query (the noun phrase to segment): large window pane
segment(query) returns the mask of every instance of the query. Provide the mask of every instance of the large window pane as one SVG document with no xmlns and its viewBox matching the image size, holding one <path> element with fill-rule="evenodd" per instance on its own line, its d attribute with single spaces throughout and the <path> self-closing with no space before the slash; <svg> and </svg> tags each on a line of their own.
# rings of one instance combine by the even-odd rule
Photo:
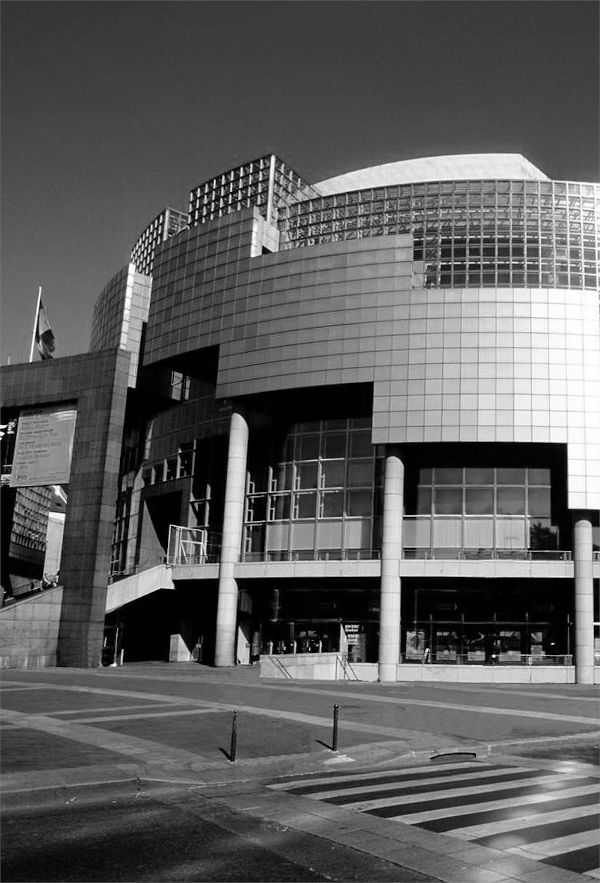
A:
<svg viewBox="0 0 600 883">
<path fill-rule="evenodd" d="M 511 515 L 525 514 L 525 487 L 497 487 L 497 513 Z"/>
<path fill-rule="evenodd" d="M 465 511 L 467 515 L 476 515 L 487 514 L 492 515 L 494 511 L 494 492 L 493 488 L 483 488 L 467 487 L 465 493 Z"/>
<path fill-rule="evenodd" d="M 498 485 L 525 485 L 525 469 L 513 468 L 497 468 L 497 481 Z"/>
<path fill-rule="evenodd" d="M 344 525 L 344 544 L 346 549 L 370 549 L 371 545 L 371 521 L 368 519 L 360 519 L 358 520 L 346 521 Z"/>
<path fill-rule="evenodd" d="M 550 488 L 536 487 L 538 488 L 529 488 L 528 495 L 528 511 L 530 515 L 541 517 L 550 517 L 551 511 L 551 499 Z"/>
<path fill-rule="evenodd" d="M 348 486 L 353 487 L 370 487 L 373 480 L 373 461 L 350 461 L 348 469 Z"/>
<path fill-rule="evenodd" d="M 525 549 L 525 527 L 526 523 L 525 519 L 517 519 L 506 518 L 495 520 L 496 536 L 496 547 L 499 549 Z"/>
<path fill-rule="evenodd" d="M 307 518 L 316 518 L 316 511 L 317 493 L 306 493 L 304 494 L 295 494 L 295 500 L 296 510 L 295 517 L 300 519 Z"/>
<path fill-rule="evenodd" d="M 297 464 L 296 470 L 298 488 L 303 489 L 317 488 L 318 466 L 317 462 L 310 462 Z"/>
<path fill-rule="evenodd" d="M 464 547 L 470 549 L 489 549 L 493 548 L 493 533 L 494 523 L 492 518 L 482 519 L 466 519 L 464 523 Z"/>
<path fill-rule="evenodd" d="M 342 516 L 343 512 L 343 491 L 334 491 L 332 492 L 326 492 L 321 494 L 322 504 L 322 517 L 326 518 Z"/>
<path fill-rule="evenodd" d="M 528 469 L 528 479 L 529 485 L 550 485 L 550 469 Z"/>
<path fill-rule="evenodd" d="M 321 466 L 322 482 L 324 487 L 343 487 L 344 485 L 345 461 L 336 460 L 334 461 L 322 461 Z"/>
<path fill-rule="evenodd" d="M 435 549 L 452 548 L 461 548 L 462 523 L 460 519 L 437 519 L 433 518 L 433 545 Z"/>
<path fill-rule="evenodd" d="M 335 521 L 319 522 L 318 527 L 318 533 L 317 548 L 322 549 L 340 549 L 342 546 L 342 533 L 343 521 Z"/>
<path fill-rule="evenodd" d="M 434 484 L 454 484 L 462 484 L 462 468 L 436 467 L 434 474 Z"/>
<path fill-rule="evenodd" d="M 403 544 L 405 548 L 429 548 L 431 544 L 431 519 L 427 518 L 418 518 L 414 519 L 408 518 L 403 521 Z"/>
<path fill-rule="evenodd" d="M 314 549 L 315 541 L 315 534 L 316 522 L 304 524 L 295 524 L 293 525 L 291 546 L 292 550 L 299 550 Z"/>
<path fill-rule="evenodd" d="M 350 457 L 367 457 L 372 455 L 373 451 L 373 447 L 371 443 L 371 431 L 365 432 L 352 432 L 350 436 Z"/>
<path fill-rule="evenodd" d="M 435 514 L 462 514 L 462 488 L 435 488 Z"/>
<path fill-rule="evenodd" d="M 298 460 L 306 460 L 317 459 L 319 454 L 319 436 L 304 436 L 299 439 L 299 453 Z"/>
<path fill-rule="evenodd" d="M 533 550 L 554 550 L 558 548 L 558 531 L 557 527 L 551 524 L 550 519 L 532 519 L 529 523 L 529 548 Z"/>
<path fill-rule="evenodd" d="M 429 487 L 418 487 L 417 492 L 417 514 L 431 514 L 432 510 L 432 489 Z"/>
<path fill-rule="evenodd" d="M 267 498 L 265 494 L 258 497 L 252 497 L 248 499 L 248 521 L 262 521 L 266 520 Z"/>
<path fill-rule="evenodd" d="M 494 468 L 467 468 L 465 471 L 465 485 L 494 485 Z"/>
<path fill-rule="evenodd" d="M 270 551 L 276 551 L 287 550 L 289 539 L 289 524 L 272 524 L 268 526 L 267 537 L 267 549 Z"/>
<path fill-rule="evenodd" d="M 277 490 L 290 490 L 292 487 L 292 481 L 293 467 L 291 463 L 280 463 L 273 470 L 273 474 L 274 488 Z"/>
<path fill-rule="evenodd" d="M 346 456 L 346 437 L 345 433 L 334 433 L 324 435 L 323 440 L 323 458 L 341 458 Z"/>
<path fill-rule="evenodd" d="M 275 495 L 271 497 L 271 508 L 273 520 L 277 521 L 287 519 L 290 517 L 290 494 L 283 494 L 281 495 Z"/>
<path fill-rule="evenodd" d="M 372 495 L 370 490 L 355 490 L 347 492 L 347 510 L 346 514 L 350 516 L 372 515 Z"/>
</svg>

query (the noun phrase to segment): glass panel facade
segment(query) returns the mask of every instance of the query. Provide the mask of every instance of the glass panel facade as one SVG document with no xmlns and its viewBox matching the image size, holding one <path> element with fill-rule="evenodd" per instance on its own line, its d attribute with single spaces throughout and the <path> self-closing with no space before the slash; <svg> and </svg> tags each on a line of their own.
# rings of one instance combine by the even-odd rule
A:
<svg viewBox="0 0 600 883">
<path fill-rule="evenodd" d="M 382 458 L 370 442 L 369 418 L 344 418 L 294 424 L 281 444 L 282 456 L 291 458 L 270 464 L 270 493 L 255 493 L 254 470 L 251 466 L 246 503 L 246 521 L 244 555 L 247 560 L 281 560 L 359 557 L 378 557 L 378 550 L 374 541 L 377 505 L 376 501 L 382 470 L 374 468 Z M 273 530 L 275 521 L 291 526 L 285 533 Z M 261 520 L 268 528 L 261 534 L 256 531 Z M 263 547 L 257 546 L 262 538 Z"/>
<path fill-rule="evenodd" d="M 494 467 L 436 467 L 417 469 L 418 482 L 413 494 L 407 495 L 404 525 L 404 554 L 409 557 L 454 555 L 453 550 L 461 550 L 471 557 L 476 549 L 478 557 L 491 557 L 496 549 L 502 553 L 533 550 L 543 553 L 558 550 L 559 531 L 553 520 L 550 469 Z"/>
<path fill-rule="evenodd" d="M 497 180 L 474 180 L 395 185 L 308 199 L 280 207 L 279 222 L 284 247 L 292 248 L 374 236 L 409 233 L 414 236 L 414 259 L 424 262 L 425 287 L 506 286 L 594 288 L 598 285 L 598 226 L 600 186 L 546 181 Z M 591 194 L 583 196 L 582 187 L 589 187 Z"/>
</svg>

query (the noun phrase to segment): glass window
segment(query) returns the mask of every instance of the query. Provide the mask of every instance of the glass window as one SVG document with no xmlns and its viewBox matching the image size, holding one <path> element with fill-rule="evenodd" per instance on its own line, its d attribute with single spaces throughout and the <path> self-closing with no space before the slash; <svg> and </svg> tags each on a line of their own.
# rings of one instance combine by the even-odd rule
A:
<svg viewBox="0 0 600 883">
<path fill-rule="evenodd" d="M 370 490 L 355 490 L 347 492 L 347 510 L 346 514 L 349 516 L 368 516 L 372 515 L 372 495 Z"/>
<path fill-rule="evenodd" d="M 550 488 L 536 487 L 538 488 L 529 488 L 528 497 L 528 511 L 530 515 L 541 517 L 550 517 L 551 511 L 551 501 Z"/>
<path fill-rule="evenodd" d="M 341 458 L 345 456 L 346 452 L 346 437 L 345 433 L 333 433 L 324 435 L 323 440 L 323 458 Z"/>
<path fill-rule="evenodd" d="M 550 469 L 528 469 L 528 479 L 529 485 L 550 485 Z"/>
<path fill-rule="evenodd" d="M 271 497 L 271 513 L 273 520 L 277 521 L 289 519 L 290 515 L 290 494 L 279 494 Z"/>
<path fill-rule="evenodd" d="M 370 430 L 365 432 L 351 432 L 350 437 L 350 457 L 368 457 L 373 455 L 373 447 L 371 443 L 371 434 Z"/>
<path fill-rule="evenodd" d="M 314 549 L 315 541 L 315 534 L 316 522 L 311 524 L 296 524 L 293 526 L 292 539 L 292 550 L 307 549 Z"/>
<path fill-rule="evenodd" d="M 348 465 L 348 479 L 347 484 L 351 487 L 360 487 L 371 486 L 373 479 L 373 465 L 372 461 L 350 461 Z"/>
<path fill-rule="evenodd" d="M 283 463 L 276 466 L 273 471 L 274 487 L 278 490 L 290 490 L 292 487 L 292 480 L 293 468 L 291 463 Z"/>
<path fill-rule="evenodd" d="M 322 508 L 322 518 L 338 517 L 343 515 L 343 492 L 339 491 L 334 491 L 332 492 L 326 492 L 321 494 Z"/>
<path fill-rule="evenodd" d="M 318 538 L 317 545 L 319 549 L 341 549 L 342 545 L 342 531 L 343 523 L 340 519 L 339 521 L 334 521 L 320 522 L 318 526 Z"/>
<path fill-rule="evenodd" d="M 432 510 L 432 492 L 430 487 L 418 487 L 417 492 L 417 514 L 431 514 Z"/>
<path fill-rule="evenodd" d="M 525 485 L 525 469 L 511 468 L 497 468 L 497 483 L 500 485 Z"/>
<path fill-rule="evenodd" d="M 296 508 L 295 517 L 300 519 L 309 518 L 316 518 L 316 510 L 317 494 L 314 493 L 295 494 L 295 504 Z"/>
<path fill-rule="evenodd" d="M 266 514 L 267 498 L 265 494 L 257 497 L 250 497 L 248 501 L 248 521 L 262 521 L 266 520 Z"/>
<path fill-rule="evenodd" d="M 296 468 L 297 482 L 297 487 L 301 489 L 317 488 L 318 466 L 317 462 L 310 462 L 308 463 L 299 463 Z"/>
<path fill-rule="evenodd" d="M 321 465 L 322 485 L 326 487 L 340 487 L 344 486 L 345 461 L 336 460 L 334 461 L 322 461 Z"/>
<path fill-rule="evenodd" d="M 550 519 L 544 519 L 541 518 L 530 521 L 529 526 L 529 548 L 533 550 L 554 550 L 558 548 L 558 531 L 557 527 L 551 524 Z"/>
<path fill-rule="evenodd" d="M 465 485 L 494 485 L 494 468 L 467 468 L 465 471 Z"/>
<path fill-rule="evenodd" d="M 465 511 L 467 515 L 480 515 L 487 514 L 492 515 L 494 511 L 494 492 L 493 488 L 487 488 L 467 487 L 465 494 Z"/>
<path fill-rule="evenodd" d="M 525 489 L 522 487 L 497 487 L 497 514 L 516 515 L 525 514 Z"/>
<path fill-rule="evenodd" d="M 434 479 L 434 483 L 443 485 L 448 484 L 462 484 L 462 469 L 460 468 L 437 467 L 435 470 Z"/>
<path fill-rule="evenodd" d="M 462 513 L 462 488 L 435 488 L 435 514 L 458 514 Z"/>
<path fill-rule="evenodd" d="M 309 436 L 302 436 L 299 440 L 299 449 L 298 460 L 306 460 L 317 459 L 319 454 L 319 436 L 315 435 L 311 435 Z"/>
</svg>

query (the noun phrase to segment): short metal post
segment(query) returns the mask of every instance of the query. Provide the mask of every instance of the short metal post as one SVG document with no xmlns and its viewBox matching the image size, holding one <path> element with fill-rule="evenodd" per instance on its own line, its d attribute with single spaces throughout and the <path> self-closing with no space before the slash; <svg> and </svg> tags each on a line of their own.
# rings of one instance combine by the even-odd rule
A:
<svg viewBox="0 0 600 883">
<path fill-rule="evenodd" d="M 339 707 L 336 703 L 333 707 L 333 725 L 332 742 L 331 751 L 337 751 L 338 739 L 338 729 Z"/>
<path fill-rule="evenodd" d="M 233 712 L 232 725 L 231 739 L 230 752 L 230 762 L 235 762 L 236 758 L 237 738 L 237 712 L 235 711 Z"/>
</svg>

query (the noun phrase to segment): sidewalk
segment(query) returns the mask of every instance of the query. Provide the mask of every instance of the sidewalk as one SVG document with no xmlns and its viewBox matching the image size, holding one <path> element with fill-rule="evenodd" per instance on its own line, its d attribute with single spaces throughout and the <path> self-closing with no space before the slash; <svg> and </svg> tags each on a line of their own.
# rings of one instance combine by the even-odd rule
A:
<svg viewBox="0 0 600 883">
<path fill-rule="evenodd" d="M 473 711 L 482 711 L 479 694 L 462 691 L 443 703 L 444 692 L 433 692 L 426 703 L 418 689 L 382 688 L 377 685 L 260 682 L 258 668 L 214 669 L 199 665 L 147 663 L 95 671 L 48 669 L 3 672 L 2 804 L 7 813 L 40 813 L 49 808 L 93 806 L 135 798 L 157 800 L 206 818 L 226 815 L 228 827 L 241 831 L 258 821 L 324 839 L 431 880 L 453 883 L 546 883 L 582 880 L 581 876 L 536 863 L 444 836 L 266 788 L 270 782 L 285 776 L 426 763 L 444 751 L 477 755 L 477 759 L 508 753 L 522 742 L 525 731 L 541 747 L 547 740 L 586 743 L 596 728 L 594 692 L 580 690 L 573 693 L 575 714 L 561 714 L 556 700 L 531 691 L 528 711 L 517 710 L 512 692 L 492 695 L 498 706 L 498 721 L 491 712 L 475 724 L 455 724 L 452 710 L 473 701 Z M 341 707 L 338 751 L 331 751 L 333 704 Z M 233 710 L 237 710 L 237 747 L 235 763 L 230 760 Z M 480 737 L 495 733 L 499 736 L 516 733 L 518 737 L 488 741 Z M 570 730 L 562 717 L 576 720 Z M 421 717 L 429 728 L 419 728 Z"/>
</svg>

